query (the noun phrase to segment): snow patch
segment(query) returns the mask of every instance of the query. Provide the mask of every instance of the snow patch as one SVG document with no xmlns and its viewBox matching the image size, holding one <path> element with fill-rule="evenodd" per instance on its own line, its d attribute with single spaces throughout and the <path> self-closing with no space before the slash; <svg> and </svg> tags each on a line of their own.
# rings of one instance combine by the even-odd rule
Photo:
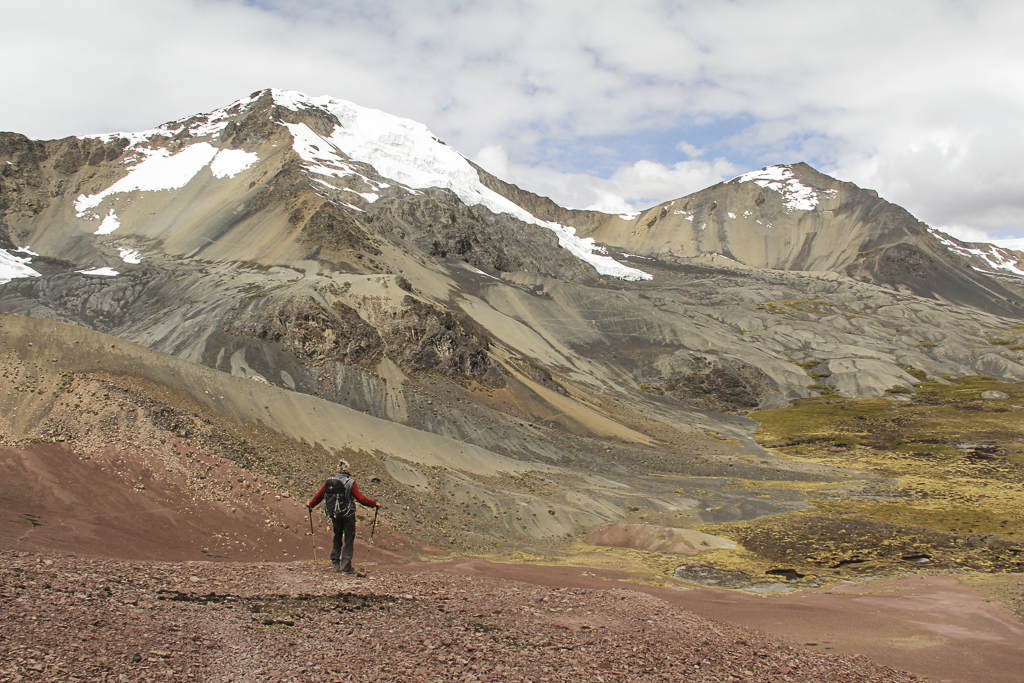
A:
<svg viewBox="0 0 1024 683">
<path fill-rule="evenodd" d="M 1019 259 L 1007 250 L 993 244 L 986 244 L 981 248 L 972 248 L 955 241 L 949 236 L 934 228 L 929 227 L 928 231 L 952 252 L 965 257 L 976 257 L 982 259 L 993 270 L 1000 271 L 1017 276 L 1024 276 L 1024 271 L 1019 267 L 1022 265 Z M 974 269 L 983 272 L 992 272 L 975 266 Z"/>
<path fill-rule="evenodd" d="M 364 199 L 369 203 L 374 203 L 378 198 L 379 200 L 379 195 L 374 193 L 364 193 L 358 192 L 349 188 L 344 188 L 344 191 L 350 192 L 354 194 L 358 195 Z"/>
<path fill-rule="evenodd" d="M 736 214 L 732 212 L 728 212 L 727 214 L 730 219 L 735 219 L 737 218 Z"/>
<path fill-rule="evenodd" d="M 275 103 L 295 111 L 311 107 L 325 109 L 340 121 L 328 138 L 318 135 L 303 124 L 286 124 L 294 137 L 293 149 L 307 162 L 306 168 L 315 173 L 339 177 L 358 172 L 347 160 L 370 164 L 379 175 L 413 189 L 440 188 L 451 190 L 466 204 L 483 206 L 495 213 L 506 213 L 524 222 L 544 227 L 555 233 L 560 246 L 591 265 L 601 274 L 628 280 L 650 280 L 652 275 L 624 265 L 598 252 L 598 247 L 592 238 L 579 238 L 573 228 L 537 218 L 518 205 L 483 185 L 475 169 L 462 155 L 438 140 L 423 124 L 329 97 L 311 98 L 299 92 L 272 90 Z"/>
<path fill-rule="evenodd" d="M 98 235 L 107 235 L 113 232 L 121 226 L 113 208 L 111 208 L 107 216 L 103 218 L 99 227 L 95 230 L 93 234 Z"/>
<path fill-rule="evenodd" d="M 710 256 L 712 257 L 712 260 L 721 259 L 736 263 L 740 262 L 723 254 L 715 252 L 710 252 Z"/>
<path fill-rule="evenodd" d="M 293 135 L 293 148 L 305 162 L 304 167 L 307 171 L 318 175 L 341 178 L 354 177 L 360 178 L 369 187 L 380 190 L 389 187 L 389 185 L 378 182 L 364 175 L 352 164 L 345 161 L 342 157 L 343 152 L 330 141 L 315 133 L 304 124 L 284 124 Z M 331 189 L 348 191 L 361 196 L 369 203 L 374 203 L 380 196 L 375 193 L 361 193 L 350 188 L 339 188 L 324 180 L 314 177 L 315 181 Z"/>
<path fill-rule="evenodd" d="M 31 250 L 29 245 L 16 248 L 13 253 L 22 253 L 26 254 L 30 256 L 39 256 L 39 254 Z"/>
<path fill-rule="evenodd" d="M 783 196 L 783 203 L 788 214 L 795 210 L 806 211 L 812 210 L 819 204 L 819 195 L 815 189 L 802 184 L 788 165 L 766 167 L 739 176 L 727 182 L 735 183 L 753 182 L 760 187 L 773 190 Z M 823 193 L 830 197 L 835 197 L 836 190 L 829 190 Z"/>
<path fill-rule="evenodd" d="M 635 212 L 619 214 L 619 218 L 627 221 L 631 221 L 637 219 L 641 214 L 640 210 Z"/>
<path fill-rule="evenodd" d="M 502 280 L 499 278 L 486 273 L 478 269 L 474 269 L 476 273 L 487 277 L 493 279 L 500 281 Z"/>
<path fill-rule="evenodd" d="M 0 249 L 0 284 L 4 284 L 14 279 L 20 278 L 40 276 L 41 274 L 28 266 L 31 261 L 31 256 L 27 257 L 22 257 L 16 256 L 6 250 Z M 39 255 L 29 251 L 27 247 L 18 248 L 15 253 L 27 253 L 31 255 Z"/>
<path fill-rule="evenodd" d="M 93 275 L 98 276 L 111 277 L 119 275 L 119 272 L 109 267 L 100 267 L 91 269 L 74 271 L 84 275 Z"/>
<path fill-rule="evenodd" d="M 322 175 L 342 178 L 351 175 L 360 175 L 354 166 L 344 161 L 338 154 L 339 150 L 330 151 L 331 143 L 313 131 L 303 123 L 295 124 L 284 124 L 293 137 L 293 150 L 305 161 L 304 168 L 309 171 Z M 329 151 L 321 151 L 322 147 Z"/>
<path fill-rule="evenodd" d="M 137 264 L 141 263 L 141 253 L 138 251 L 125 248 L 119 248 L 119 256 L 123 262 L 130 264 Z"/>
<path fill-rule="evenodd" d="M 217 178 L 232 178 L 237 174 L 249 168 L 258 161 L 258 155 L 254 153 L 250 153 L 239 149 L 221 149 L 210 163 L 210 168 L 213 175 Z"/>
<path fill-rule="evenodd" d="M 80 195 L 75 202 L 75 207 L 79 217 L 85 217 L 86 212 L 96 207 L 107 197 L 115 194 L 136 191 L 156 191 L 178 189 L 184 186 L 217 155 L 218 149 L 206 142 L 200 142 L 188 146 L 171 156 L 166 149 L 151 150 L 145 159 L 133 167 L 125 177 L 119 180 L 105 190 L 93 195 Z"/>
</svg>

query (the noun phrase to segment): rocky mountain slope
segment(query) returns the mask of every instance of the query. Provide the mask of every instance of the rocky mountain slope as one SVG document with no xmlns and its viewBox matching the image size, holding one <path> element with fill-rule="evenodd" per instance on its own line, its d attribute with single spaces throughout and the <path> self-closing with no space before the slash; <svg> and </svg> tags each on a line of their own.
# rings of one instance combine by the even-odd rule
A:
<svg viewBox="0 0 1024 683">
<path fill-rule="evenodd" d="M 982 374 L 1013 382 L 1024 378 L 1020 344 L 1022 273 L 1014 253 L 956 242 L 867 191 L 801 165 L 769 167 L 629 217 L 566 209 L 488 175 L 416 123 L 338 100 L 265 89 L 226 107 L 140 132 L 36 141 L 15 133 L 0 134 L 0 296 L 10 390 L 0 400 L 23 418 L 4 427 L 8 443 L 51 438 L 57 413 L 82 405 L 68 382 L 103 372 L 147 387 L 130 402 L 168 390 L 200 404 L 208 419 L 231 419 L 311 447 L 288 475 L 308 487 L 319 477 L 313 454 L 357 453 L 380 476 L 410 529 L 426 524 L 430 542 L 467 545 L 560 543 L 607 523 L 638 522 L 673 527 L 802 509 L 804 495 L 781 487 L 769 496 L 729 486 L 724 474 L 762 481 L 873 481 L 875 475 L 776 461 L 753 443 L 748 412 L 826 393 L 857 397 L 912 391 L 918 379 Z M 64 437 L 85 449 L 84 436 Z"/>
<path fill-rule="evenodd" d="M 1020 255 L 991 245 L 966 245 L 927 226 L 900 207 L 880 199 L 876 192 L 828 177 L 803 163 L 761 169 L 647 210 L 631 221 L 609 219 L 587 233 L 596 238 L 646 256 L 688 258 L 712 255 L 750 268 L 793 271 L 832 272 L 861 281 L 910 291 L 919 296 L 973 307 L 1015 317 L 1020 315 Z"/>
</svg>

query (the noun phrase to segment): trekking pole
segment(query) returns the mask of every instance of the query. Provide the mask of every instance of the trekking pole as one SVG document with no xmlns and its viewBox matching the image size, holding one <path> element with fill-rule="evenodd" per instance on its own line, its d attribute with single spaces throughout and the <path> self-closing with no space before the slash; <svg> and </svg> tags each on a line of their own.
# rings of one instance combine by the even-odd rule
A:
<svg viewBox="0 0 1024 683">
<path fill-rule="evenodd" d="M 317 564 L 316 542 L 315 535 L 312 518 L 312 508 L 307 507 L 309 514 L 309 518 L 311 533 L 313 539 L 314 559 L 314 564 Z"/>
<path fill-rule="evenodd" d="M 371 532 L 368 543 L 368 554 L 367 558 L 369 562 L 370 551 L 372 547 L 372 541 L 375 529 L 377 518 L 377 514 L 379 510 L 379 507 L 375 507 L 375 512 L 373 522 L 371 528 Z"/>
</svg>

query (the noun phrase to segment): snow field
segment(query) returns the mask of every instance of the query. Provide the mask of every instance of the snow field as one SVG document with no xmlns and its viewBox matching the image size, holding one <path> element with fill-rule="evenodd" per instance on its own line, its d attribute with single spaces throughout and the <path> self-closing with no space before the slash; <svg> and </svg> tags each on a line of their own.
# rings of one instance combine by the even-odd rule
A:
<svg viewBox="0 0 1024 683">
<path fill-rule="evenodd" d="M 109 267 L 99 267 L 95 268 L 75 271 L 77 273 L 88 275 L 111 277 L 119 275 L 119 272 Z"/>
<path fill-rule="evenodd" d="M 212 174 L 218 178 L 231 177 L 253 165 L 258 159 L 257 154 L 231 149 L 219 150 L 205 141 L 187 146 L 171 156 L 166 149 L 149 150 L 144 159 L 131 168 L 128 174 L 103 191 L 93 195 L 79 195 L 74 204 L 79 217 L 84 217 L 88 211 L 98 206 L 107 196 L 135 191 L 157 191 L 179 189 L 183 187 L 205 166 L 210 165 Z M 105 232 L 97 232 L 97 234 L 108 234 L 116 229 L 116 225 Z M 114 217 L 112 209 L 107 218 Z"/>
<path fill-rule="evenodd" d="M 27 264 L 31 262 L 31 255 L 36 255 L 24 247 L 17 250 L 16 253 L 24 253 L 31 254 L 27 257 L 20 257 L 10 253 L 6 250 L 0 249 L 0 284 L 4 284 L 14 279 L 19 278 L 39 276 L 42 275 L 31 268 Z"/>
</svg>

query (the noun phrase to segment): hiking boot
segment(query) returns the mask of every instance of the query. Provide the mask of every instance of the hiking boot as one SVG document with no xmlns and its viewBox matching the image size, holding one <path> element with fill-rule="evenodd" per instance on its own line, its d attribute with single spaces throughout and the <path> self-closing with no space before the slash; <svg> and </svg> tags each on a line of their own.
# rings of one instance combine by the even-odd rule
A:
<svg viewBox="0 0 1024 683">
<path fill-rule="evenodd" d="M 340 572 L 343 573 L 341 574 L 348 576 L 354 575 L 357 573 L 353 570 L 345 570 Z"/>
<path fill-rule="evenodd" d="M 359 578 L 365 578 L 367 575 L 365 571 L 361 570 L 357 570 L 355 574 Z"/>
<path fill-rule="evenodd" d="M 340 572 L 340 563 L 338 562 L 332 562 L 332 566 L 333 572 L 337 573 Z"/>
</svg>

